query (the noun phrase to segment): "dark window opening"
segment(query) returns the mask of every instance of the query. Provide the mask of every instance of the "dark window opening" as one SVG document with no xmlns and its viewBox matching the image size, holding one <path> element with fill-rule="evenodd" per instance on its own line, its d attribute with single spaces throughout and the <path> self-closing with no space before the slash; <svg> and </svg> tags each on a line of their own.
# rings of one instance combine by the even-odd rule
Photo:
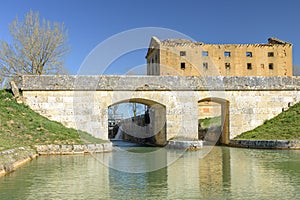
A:
<svg viewBox="0 0 300 200">
<path fill-rule="evenodd" d="M 264 68 L 264 64 L 261 64 L 261 68 L 265 69 Z"/>
<path fill-rule="evenodd" d="M 208 63 L 206 62 L 203 63 L 203 68 L 206 69 L 208 69 Z"/>
<path fill-rule="evenodd" d="M 274 52 L 268 52 L 268 57 L 274 57 Z"/>
<path fill-rule="evenodd" d="M 246 57 L 252 57 L 252 52 L 246 52 Z"/>
<path fill-rule="evenodd" d="M 273 63 L 269 63 L 269 69 L 272 70 L 274 69 L 274 67 Z"/>
<path fill-rule="evenodd" d="M 208 51 L 202 51 L 202 56 L 208 56 Z"/>
<path fill-rule="evenodd" d="M 230 57 L 231 56 L 231 52 L 227 51 L 225 51 L 224 54 L 225 57 Z"/>
<path fill-rule="evenodd" d="M 252 64 L 251 63 L 247 63 L 247 68 L 248 70 L 252 70 Z"/>
<path fill-rule="evenodd" d="M 185 68 L 185 63 L 183 61 L 181 64 L 181 69 L 184 70 Z"/>
<path fill-rule="evenodd" d="M 186 51 L 180 51 L 180 56 L 186 56 Z"/>
<path fill-rule="evenodd" d="M 226 70 L 230 70 L 230 63 L 225 63 L 225 68 Z"/>
</svg>

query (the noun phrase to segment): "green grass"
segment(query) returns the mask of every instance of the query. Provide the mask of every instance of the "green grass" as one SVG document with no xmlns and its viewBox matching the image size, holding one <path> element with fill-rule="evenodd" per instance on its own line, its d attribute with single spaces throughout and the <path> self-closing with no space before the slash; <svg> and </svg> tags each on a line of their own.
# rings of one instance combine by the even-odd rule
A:
<svg viewBox="0 0 300 200">
<path fill-rule="evenodd" d="M 218 117 L 206 118 L 202 119 L 198 119 L 198 123 L 200 126 L 200 127 L 204 129 L 205 128 L 214 127 L 221 126 L 221 116 L 216 116 Z"/>
<path fill-rule="evenodd" d="M 105 141 L 92 137 L 91 135 L 84 132 L 69 128 L 64 127 L 61 123 L 51 121 L 35 112 L 28 107 L 23 104 L 18 104 L 14 98 L 13 98 L 12 94 L 4 90 L 0 90 L 0 150 L 18 147 L 23 146 L 30 146 L 38 144 L 77 144 L 98 143 L 102 143 Z"/>
<path fill-rule="evenodd" d="M 233 139 L 239 139 L 262 140 L 300 140 L 300 103 L 297 103 L 286 111 L 283 112 L 274 118 L 271 119 L 264 122 L 264 124 L 258 127 L 253 130 L 243 133 L 235 138 Z"/>
</svg>

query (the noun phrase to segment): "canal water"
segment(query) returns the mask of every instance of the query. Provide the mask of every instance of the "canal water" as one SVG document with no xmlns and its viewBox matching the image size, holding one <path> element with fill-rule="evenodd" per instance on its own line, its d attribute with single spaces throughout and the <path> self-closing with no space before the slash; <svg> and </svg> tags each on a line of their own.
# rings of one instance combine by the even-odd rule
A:
<svg viewBox="0 0 300 200">
<path fill-rule="evenodd" d="M 147 157 L 149 153 L 158 151 L 161 149 L 150 147 L 133 146 L 125 144 L 115 147 L 115 151 L 111 153 L 88 155 L 58 156 L 41 156 L 12 173 L 0 178 L 0 199 L 80 199 L 201 199 L 300 199 L 300 151 L 261 150 L 221 147 L 207 148 L 207 151 L 179 152 L 171 150 L 166 150 L 159 159 Z M 160 165 L 152 164 L 158 162 L 163 163 L 167 166 Z M 139 159 L 133 159 L 134 154 Z"/>
</svg>

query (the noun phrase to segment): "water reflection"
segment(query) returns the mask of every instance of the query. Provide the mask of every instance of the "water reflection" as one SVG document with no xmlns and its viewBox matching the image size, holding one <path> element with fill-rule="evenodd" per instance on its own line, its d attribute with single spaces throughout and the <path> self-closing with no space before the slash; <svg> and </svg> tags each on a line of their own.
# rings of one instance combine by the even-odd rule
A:
<svg viewBox="0 0 300 200">
<path fill-rule="evenodd" d="M 116 164 L 126 166 L 146 167 L 152 163 L 165 162 L 179 155 L 177 151 L 165 151 L 160 158 L 152 160 L 141 159 L 140 161 L 128 157 L 121 152 L 129 150 L 137 155 L 143 155 L 144 151 L 149 152 L 156 150 L 143 147 L 126 147 L 116 152 L 104 154 L 68 156 L 58 156 L 40 157 L 7 176 L 0 178 L 0 199 L 258 199 L 300 199 L 300 151 L 294 151 L 255 150 L 220 147 L 216 147 L 202 159 L 201 152 L 187 152 L 171 165 L 152 172 L 138 173 L 129 173 L 106 167 L 98 161 L 105 161 Z"/>
</svg>

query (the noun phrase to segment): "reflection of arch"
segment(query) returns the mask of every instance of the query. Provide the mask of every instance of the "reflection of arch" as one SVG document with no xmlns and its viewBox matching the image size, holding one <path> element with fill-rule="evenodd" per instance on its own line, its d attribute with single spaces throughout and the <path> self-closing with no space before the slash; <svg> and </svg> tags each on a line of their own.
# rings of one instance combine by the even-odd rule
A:
<svg viewBox="0 0 300 200">
<path fill-rule="evenodd" d="M 135 103 L 142 104 L 147 106 L 147 110 L 142 114 L 138 115 L 134 115 L 134 117 L 127 118 L 120 121 L 120 127 L 122 127 L 122 133 L 124 137 L 121 139 L 125 140 L 139 143 L 155 145 L 162 146 L 166 144 L 166 106 L 158 102 L 149 99 L 139 98 L 131 98 L 129 99 L 121 100 L 113 103 L 107 107 L 109 108 L 113 106 L 126 103 Z"/>
<path fill-rule="evenodd" d="M 207 102 L 212 102 L 220 104 L 221 108 L 221 133 L 219 141 L 222 144 L 229 144 L 230 139 L 229 136 L 229 101 L 225 100 L 226 99 L 211 97 L 207 97 L 209 98 L 200 99 L 202 100 L 198 101 L 198 106 L 200 103 Z"/>
</svg>

